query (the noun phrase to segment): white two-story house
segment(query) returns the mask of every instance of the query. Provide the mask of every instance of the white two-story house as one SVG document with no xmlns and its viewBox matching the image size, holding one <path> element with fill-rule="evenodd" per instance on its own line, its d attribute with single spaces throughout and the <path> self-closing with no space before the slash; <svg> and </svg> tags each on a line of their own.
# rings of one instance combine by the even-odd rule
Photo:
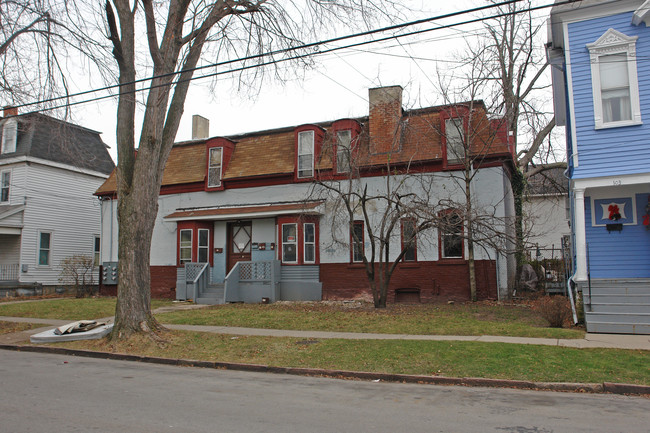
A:
<svg viewBox="0 0 650 433">
<path fill-rule="evenodd" d="M 99 266 L 100 236 L 100 204 L 93 194 L 114 168 L 114 164 L 98 132 L 36 113 L 20 116 L 15 109 L 6 108 L 0 123 L 0 293 L 5 296 L 17 293 L 34 294 L 51 291 L 62 285 L 60 260 L 76 255 L 92 257 Z"/>
</svg>

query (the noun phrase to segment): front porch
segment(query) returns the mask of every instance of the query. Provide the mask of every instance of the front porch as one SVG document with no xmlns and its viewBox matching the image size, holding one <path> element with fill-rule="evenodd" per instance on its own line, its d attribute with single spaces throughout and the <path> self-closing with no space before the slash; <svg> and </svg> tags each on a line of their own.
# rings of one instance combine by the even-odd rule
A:
<svg viewBox="0 0 650 433">
<path fill-rule="evenodd" d="M 318 301 L 322 299 L 322 284 L 319 280 L 319 266 L 282 266 L 280 261 L 276 260 L 269 261 L 241 261 L 236 263 L 222 283 L 212 281 L 211 275 L 213 275 L 208 263 L 187 263 L 182 267 L 177 268 L 176 300 L 183 300 L 191 299 L 200 304 L 219 304 L 235 302 L 254 303 L 269 303 L 282 300 L 299 301 Z"/>
</svg>

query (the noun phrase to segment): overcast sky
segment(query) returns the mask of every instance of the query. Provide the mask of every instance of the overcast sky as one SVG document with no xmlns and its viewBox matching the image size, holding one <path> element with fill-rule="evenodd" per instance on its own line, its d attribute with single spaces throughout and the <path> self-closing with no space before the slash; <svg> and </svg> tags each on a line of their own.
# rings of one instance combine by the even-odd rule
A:
<svg viewBox="0 0 650 433">
<path fill-rule="evenodd" d="M 368 88 L 400 84 L 404 89 L 403 101 L 405 108 L 424 107 L 444 103 L 438 91 L 438 75 L 457 65 L 458 53 L 464 49 L 465 41 L 482 31 L 480 23 L 456 28 L 431 32 L 377 44 L 367 45 L 354 50 L 340 51 L 314 57 L 315 67 L 299 72 L 299 77 L 284 82 L 272 79 L 269 73 L 262 83 L 254 81 L 253 90 L 240 85 L 240 76 L 222 76 L 215 82 L 208 79 L 194 81 L 190 88 L 176 141 L 191 140 L 191 117 L 196 113 L 210 120 L 210 136 L 221 136 L 344 118 L 368 115 Z M 115 140 L 116 99 L 76 106 L 73 115 L 74 121 L 86 127 L 102 132 L 102 138 L 110 148 L 113 159 L 117 159 Z M 408 21 L 485 5 L 485 0 L 439 1 L 412 0 L 411 4 L 422 11 L 407 16 Z M 550 11 L 546 9 L 539 13 L 539 20 L 544 20 Z M 457 22 L 462 18 L 453 18 L 438 24 Z M 248 75 L 243 75 L 243 82 L 252 81 Z M 545 33 L 538 42 L 542 46 L 545 41 Z M 346 29 L 342 34 L 353 33 Z M 296 67 L 287 63 L 284 67 Z"/>
</svg>

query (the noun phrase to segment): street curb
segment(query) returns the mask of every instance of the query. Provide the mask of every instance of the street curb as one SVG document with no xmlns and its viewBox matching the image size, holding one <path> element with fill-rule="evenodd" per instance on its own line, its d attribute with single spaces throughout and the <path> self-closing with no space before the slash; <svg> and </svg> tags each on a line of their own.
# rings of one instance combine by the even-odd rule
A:
<svg viewBox="0 0 650 433">
<path fill-rule="evenodd" d="M 487 387 L 589 393 L 606 393 L 626 395 L 650 395 L 650 386 L 605 382 L 601 384 L 593 383 L 577 383 L 543 382 L 497 379 L 475 378 L 467 377 L 463 378 L 432 376 L 364 372 L 310 368 L 278 367 L 265 365 L 179 359 L 80 350 L 54 347 L 0 344 L 0 350 L 10 350 L 24 352 L 44 353 L 114 360 L 131 361 L 166 365 L 267 373 L 284 374 L 303 376 L 315 376 L 348 379 L 452 386 Z"/>
</svg>

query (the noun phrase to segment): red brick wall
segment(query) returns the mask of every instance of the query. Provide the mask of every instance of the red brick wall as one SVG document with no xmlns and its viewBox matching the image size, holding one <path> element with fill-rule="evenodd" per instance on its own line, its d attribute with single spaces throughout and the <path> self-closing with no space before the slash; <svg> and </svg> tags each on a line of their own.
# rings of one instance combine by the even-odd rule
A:
<svg viewBox="0 0 650 433">
<path fill-rule="evenodd" d="M 175 299 L 176 295 L 175 289 L 176 287 L 176 266 L 150 266 L 151 278 L 151 298 L 158 298 Z M 104 296 L 117 296 L 117 285 L 100 285 L 100 294 Z"/>
<path fill-rule="evenodd" d="M 466 301 L 470 299 L 468 263 L 463 261 L 446 263 L 442 262 L 422 262 L 415 264 L 401 264 L 394 273 L 391 279 L 388 296 L 388 303 L 394 302 L 395 289 L 410 288 L 420 289 L 420 302 Z M 363 265 L 337 264 L 320 264 L 320 278 L 323 284 L 323 300 L 363 299 L 371 300 L 372 296 Z M 496 265 L 494 261 L 476 261 L 477 296 L 479 300 L 497 299 L 496 274 Z"/>
</svg>

